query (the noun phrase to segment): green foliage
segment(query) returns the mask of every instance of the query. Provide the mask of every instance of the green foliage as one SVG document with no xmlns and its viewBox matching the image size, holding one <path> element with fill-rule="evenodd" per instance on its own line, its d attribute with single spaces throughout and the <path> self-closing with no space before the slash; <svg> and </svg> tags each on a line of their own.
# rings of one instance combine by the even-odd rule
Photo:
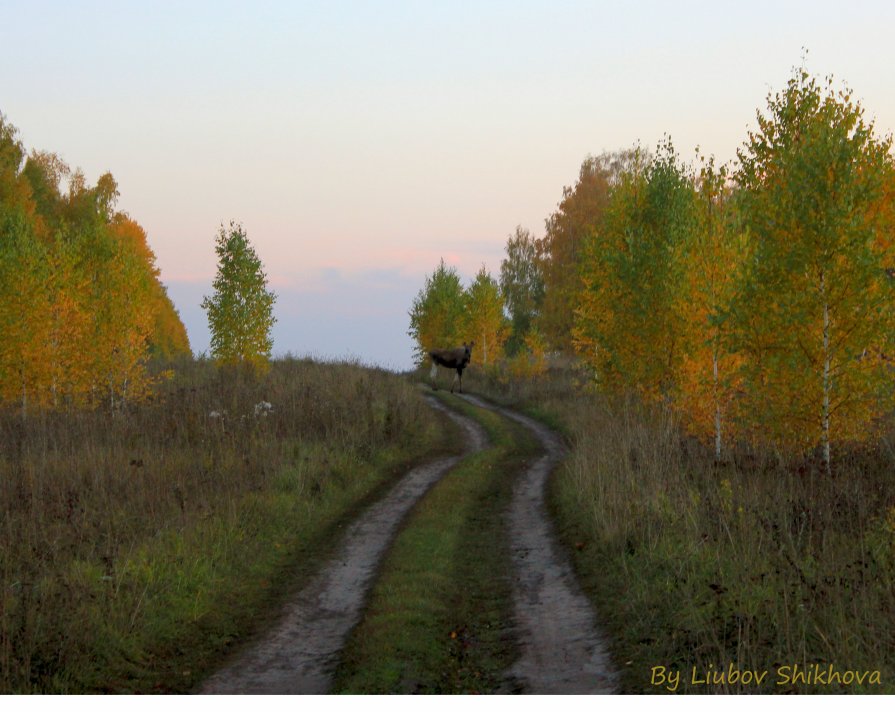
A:
<svg viewBox="0 0 895 712">
<path fill-rule="evenodd" d="M 410 313 L 410 326 L 408 333 L 415 341 L 414 356 L 418 365 L 427 360 L 427 353 L 434 348 L 450 348 L 462 341 L 464 308 L 464 294 L 459 275 L 454 267 L 446 267 L 443 258 L 432 275 L 426 277 L 425 285 L 415 298 Z"/>
<path fill-rule="evenodd" d="M 878 138 L 848 89 L 836 90 L 831 79 L 822 82 L 797 69 L 783 92 L 768 98 L 768 112 L 758 114 L 758 128 L 738 152 L 739 167 L 731 182 L 725 169 L 716 171 L 711 161 L 696 175 L 684 168 L 669 141 L 651 158 L 639 150 L 585 160 L 575 189 L 567 188 L 557 211 L 547 220 L 547 235 L 538 243 L 537 261 L 543 275 L 544 297 L 537 321 L 552 349 L 565 350 L 568 338 L 595 374 L 598 387 L 615 392 L 636 390 L 650 399 L 661 398 L 681 414 L 692 434 L 713 438 L 720 458 L 723 430 L 734 439 L 771 441 L 783 449 L 819 449 L 830 472 L 832 443 L 871 438 L 876 423 L 895 401 L 889 364 L 895 347 L 895 228 L 895 171 L 891 137 Z M 506 265 L 511 263 L 523 240 L 510 240 Z M 508 303 L 515 308 L 514 280 L 507 280 Z"/>
<path fill-rule="evenodd" d="M 620 174 L 600 227 L 590 233 L 585 249 L 581 270 L 583 289 L 579 293 L 580 306 L 576 312 L 576 349 L 595 370 L 600 383 L 611 389 L 635 388 L 650 397 L 673 395 L 682 354 L 683 326 L 679 299 L 683 291 L 683 258 L 694 230 L 695 208 L 693 187 L 670 142 L 659 145 L 656 156 L 643 166 L 643 153 L 631 158 L 632 170 Z"/>
<path fill-rule="evenodd" d="M 0 112 L 0 202 L 7 202 L 8 198 L 7 192 L 11 191 L 17 179 L 25 153 L 24 147 L 18 139 L 18 131 L 16 127 L 9 123 L 4 115 Z"/>
<path fill-rule="evenodd" d="M 26 160 L 21 173 L 22 177 L 29 187 L 29 197 L 32 201 L 38 217 L 49 231 L 59 227 L 65 207 L 61 184 L 64 179 L 71 175 L 70 167 L 56 154 L 44 151 L 32 151 Z M 83 175 L 80 188 L 83 187 Z"/>
<path fill-rule="evenodd" d="M 879 140 L 848 89 L 834 90 L 832 78 L 820 83 L 803 69 L 795 71 L 784 91 L 768 98 L 768 114 L 758 114 L 758 127 L 738 153 L 741 166 L 735 177 L 741 189 L 738 197 L 742 218 L 754 242 L 754 254 L 741 296 L 735 306 L 739 347 L 747 356 L 745 373 L 751 428 L 772 438 L 805 449 L 821 444 L 826 464 L 830 466 L 830 442 L 867 436 L 875 419 L 892 404 L 891 372 L 884 357 L 892 352 L 895 329 L 895 302 L 892 281 L 885 269 L 891 261 L 880 208 L 893 174 L 890 136 Z"/>
<path fill-rule="evenodd" d="M 504 310 L 504 300 L 500 287 L 483 265 L 468 288 L 464 289 L 456 269 L 445 266 L 443 258 L 432 275 L 426 277 L 426 283 L 413 302 L 408 333 L 415 340 L 414 355 L 418 366 L 428 360 L 427 353 L 436 348 L 452 348 L 462 343 L 476 342 L 476 360 L 484 364 L 493 364 L 502 358 L 508 331 Z"/>
<path fill-rule="evenodd" d="M 552 349 L 569 353 L 573 351 L 572 334 L 577 297 L 580 290 L 579 266 L 586 239 L 601 223 L 610 198 L 610 193 L 620 176 L 630 171 L 631 165 L 641 161 L 639 148 L 615 153 L 605 153 L 599 156 L 588 156 L 582 164 L 575 188 L 563 188 L 563 198 L 552 215 L 547 218 L 545 237 L 538 242 L 540 269 L 544 283 L 544 294 L 540 310 L 539 327 Z"/>
<path fill-rule="evenodd" d="M 499 286 L 483 265 L 472 283 L 464 293 L 463 343 L 475 342 L 477 358 L 484 366 L 493 365 L 502 357 L 508 330 L 504 313 L 504 302 Z"/>
<path fill-rule="evenodd" d="M 510 316 L 511 324 L 511 332 L 507 341 L 507 353 L 512 356 L 523 349 L 526 336 L 539 316 L 544 296 L 544 280 L 542 272 L 542 263 L 539 259 L 537 242 L 528 230 L 518 225 L 514 234 L 508 237 L 505 249 L 507 253 L 500 266 L 500 290 Z"/>
<path fill-rule="evenodd" d="M 222 225 L 216 239 L 215 250 L 219 260 L 217 274 L 213 283 L 214 295 L 203 298 L 202 307 L 207 312 L 211 334 L 211 354 L 218 362 L 229 365 L 244 364 L 263 369 L 270 358 L 272 347 L 271 328 L 276 321 L 272 309 L 277 296 L 267 289 L 267 279 L 261 263 L 242 226 L 231 222 L 228 229 Z"/>
</svg>

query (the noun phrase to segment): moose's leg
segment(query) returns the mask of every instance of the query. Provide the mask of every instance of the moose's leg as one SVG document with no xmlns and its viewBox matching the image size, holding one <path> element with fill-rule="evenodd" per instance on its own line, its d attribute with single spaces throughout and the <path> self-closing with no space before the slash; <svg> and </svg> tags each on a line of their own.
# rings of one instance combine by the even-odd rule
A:
<svg viewBox="0 0 895 712">
<path fill-rule="evenodd" d="M 437 390 L 437 374 L 438 366 L 433 360 L 432 366 L 430 372 L 430 379 L 432 380 L 432 384 L 433 390 Z"/>
<path fill-rule="evenodd" d="M 462 368 L 458 368 L 457 370 L 457 374 L 454 381 L 459 382 L 459 392 L 462 393 Z M 453 391 L 453 383 L 452 385 L 452 393 Z"/>
</svg>

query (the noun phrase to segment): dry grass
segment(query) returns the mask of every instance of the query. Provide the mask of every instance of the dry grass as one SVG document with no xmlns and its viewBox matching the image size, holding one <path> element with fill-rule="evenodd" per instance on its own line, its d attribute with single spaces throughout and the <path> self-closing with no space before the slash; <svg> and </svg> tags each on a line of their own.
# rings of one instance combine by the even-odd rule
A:
<svg viewBox="0 0 895 712">
<path fill-rule="evenodd" d="M 717 465 L 708 448 L 684 436 L 671 413 L 643 407 L 631 399 L 613 403 L 575 387 L 575 374 L 566 372 L 555 378 L 509 387 L 469 378 L 470 388 L 492 389 L 507 399 L 527 404 L 561 425 L 571 442 L 571 455 L 551 484 L 554 510 L 579 571 L 615 643 L 615 655 L 628 691 L 665 691 L 651 684 L 651 669 L 657 666 L 680 671 L 688 683 L 693 671 L 738 669 L 769 670 L 766 684 L 679 685 L 679 692 L 895 692 L 895 435 L 891 431 L 877 446 L 840 449 L 833 478 L 828 478 L 817 460 L 786 461 L 771 451 L 743 450 Z M 797 665 L 804 669 L 880 671 L 881 684 L 777 684 L 779 667 Z"/>
<path fill-rule="evenodd" d="M 23 420 L 17 410 L 0 412 L 0 692 L 174 689 L 187 688 L 200 669 L 245 632 L 251 618 L 248 608 L 270 594 L 287 569 L 301 566 L 311 540 L 319 546 L 331 525 L 388 478 L 396 463 L 418 457 L 438 441 L 434 418 L 410 385 L 393 375 L 348 364 L 283 360 L 262 378 L 217 370 L 207 363 L 181 363 L 154 402 L 116 412 L 38 413 Z M 269 415 L 255 414 L 260 402 L 273 404 Z"/>
</svg>

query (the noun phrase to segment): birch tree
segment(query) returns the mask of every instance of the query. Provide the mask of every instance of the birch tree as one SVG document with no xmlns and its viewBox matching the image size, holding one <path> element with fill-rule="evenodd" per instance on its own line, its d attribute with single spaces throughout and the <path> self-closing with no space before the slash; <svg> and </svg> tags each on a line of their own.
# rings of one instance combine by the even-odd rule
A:
<svg viewBox="0 0 895 712">
<path fill-rule="evenodd" d="M 503 356 L 504 345 L 507 339 L 509 330 L 504 313 L 504 302 L 498 285 L 483 265 L 472 283 L 464 294 L 464 314 L 463 325 L 464 342 L 476 342 L 477 359 L 485 366 L 492 365 Z"/>
<path fill-rule="evenodd" d="M 879 235 L 882 226 L 880 205 L 892 170 L 891 137 L 878 138 L 849 89 L 836 89 L 831 78 L 821 82 L 798 68 L 783 91 L 768 97 L 767 114 L 758 113 L 758 126 L 738 152 L 740 167 L 735 177 L 740 186 L 744 220 L 753 237 L 755 252 L 737 314 L 740 345 L 747 355 L 745 374 L 753 428 L 779 441 L 802 448 L 818 447 L 828 474 L 832 469 L 832 446 L 836 441 L 866 437 L 874 420 L 892 401 L 891 375 L 884 361 L 892 355 L 894 287 L 884 267 L 891 263 Z"/>
<path fill-rule="evenodd" d="M 435 348 L 453 348 L 462 341 L 464 310 L 464 292 L 458 272 L 454 267 L 447 267 L 442 259 L 432 275 L 426 277 L 425 284 L 414 300 L 410 313 L 410 326 L 408 332 L 415 342 L 414 354 L 417 365 L 426 362 L 428 352 Z"/>
<path fill-rule="evenodd" d="M 574 334 L 576 348 L 584 360 L 594 367 L 600 385 L 607 390 L 635 389 L 648 399 L 672 399 L 676 389 L 685 329 L 679 304 L 683 290 L 683 256 L 694 227 L 694 202 L 693 187 L 670 142 L 666 141 L 647 165 L 634 163 L 632 169 L 623 174 L 613 192 L 601 227 L 592 233 L 586 244 L 581 270 L 582 286 L 579 295 Z"/>
<path fill-rule="evenodd" d="M 721 458 L 725 432 L 732 433 L 735 395 L 741 384 L 739 371 L 743 359 L 732 346 L 730 308 L 741 281 L 741 275 L 748 253 L 748 238 L 733 218 L 732 192 L 726 167 L 716 168 L 711 158 L 702 160 L 699 172 L 694 178 L 696 193 L 696 225 L 686 250 L 680 309 L 686 340 L 680 373 L 680 385 L 677 406 L 690 432 L 713 441 L 716 460 Z"/>
<path fill-rule="evenodd" d="M 539 326 L 543 335 L 553 349 L 568 352 L 573 350 L 574 315 L 581 286 L 579 272 L 582 256 L 589 237 L 602 223 L 612 190 L 621 176 L 642 160 L 642 153 L 638 148 L 625 151 L 589 156 L 582 162 L 576 186 L 563 188 L 563 196 L 555 212 L 545 220 L 545 235 L 538 243 L 541 276 L 544 284 L 543 297 L 539 306 Z"/>
<path fill-rule="evenodd" d="M 537 242 L 527 229 L 518 226 L 513 234 L 509 236 L 505 247 L 506 255 L 500 266 L 500 290 L 510 316 L 511 330 L 507 344 L 507 351 L 512 355 L 524 348 L 526 336 L 533 327 L 539 314 L 544 295 L 543 265 L 537 255 Z"/>
<path fill-rule="evenodd" d="M 262 369 L 266 367 L 270 358 L 273 344 L 271 329 L 276 320 L 272 311 L 277 296 L 267 288 L 267 278 L 261 262 L 241 225 L 231 222 L 228 229 L 222 225 L 216 239 L 215 251 L 219 259 L 217 273 L 213 284 L 214 294 L 203 299 L 202 308 L 207 311 L 211 335 L 211 354 L 219 363 L 228 365 L 245 364 Z"/>
</svg>

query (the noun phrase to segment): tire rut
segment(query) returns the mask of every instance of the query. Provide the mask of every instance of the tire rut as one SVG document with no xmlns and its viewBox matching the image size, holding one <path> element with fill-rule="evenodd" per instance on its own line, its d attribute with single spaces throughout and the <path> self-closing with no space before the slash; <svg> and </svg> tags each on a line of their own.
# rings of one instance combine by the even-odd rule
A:
<svg viewBox="0 0 895 712">
<path fill-rule="evenodd" d="M 339 653 L 349 632 L 360 620 L 364 603 L 375 576 L 377 566 L 406 514 L 428 489 L 464 457 L 483 449 L 487 443 L 485 432 L 477 423 L 445 407 L 434 399 L 426 398 L 427 402 L 460 425 L 467 436 L 464 455 L 445 458 L 414 468 L 398 482 L 386 496 L 371 506 L 346 528 L 341 548 L 337 554 L 297 595 L 286 607 L 282 617 L 272 630 L 203 683 L 197 691 L 202 694 L 325 694 L 328 690 Z"/>
<path fill-rule="evenodd" d="M 564 448 L 558 437 L 547 427 L 532 419 L 508 409 L 495 406 L 473 396 L 463 395 L 464 400 L 476 406 L 494 411 L 521 424 L 534 433 L 547 452 L 521 474 L 515 486 L 509 514 L 509 536 L 515 573 L 513 588 L 515 630 L 521 656 L 508 672 L 508 687 L 522 692 L 537 694 L 611 694 L 617 692 L 617 678 L 589 601 L 581 590 L 567 557 L 558 545 L 546 507 L 545 497 L 547 477 L 563 456 Z"/>
</svg>

